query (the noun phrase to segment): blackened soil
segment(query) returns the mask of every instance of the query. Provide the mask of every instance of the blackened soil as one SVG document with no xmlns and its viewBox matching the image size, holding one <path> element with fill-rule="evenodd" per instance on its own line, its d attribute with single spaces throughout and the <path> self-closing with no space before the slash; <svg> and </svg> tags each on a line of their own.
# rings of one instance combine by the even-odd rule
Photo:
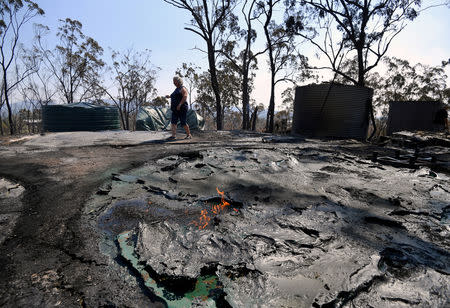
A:
<svg viewBox="0 0 450 308">
<path fill-rule="evenodd" d="M 18 150 L 15 155 L 4 155 L 0 160 L 0 177 L 21 184 L 25 189 L 22 201 L 24 205 L 14 229 L 0 247 L 0 307 L 164 307 L 165 304 L 141 288 L 135 276 L 131 275 L 128 268 L 102 252 L 99 246 L 103 243 L 103 234 L 82 214 L 85 203 L 92 195 L 103 191 L 99 188 L 116 173 L 121 173 L 162 157 L 177 154 L 187 160 L 194 161 L 200 158 L 199 151 L 214 148 L 233 147 L 245 150 L 260 148 L 274 149 L 283 146 L 258 142 L 245 143 L 242 136 L 236 136 L 240 140 L 232 143 L 234 136 L 206 133 L 196 136 L 198 143 L 152 144 L 114 147 L 110 146 L 94 146 L 32 151 Z M 403 251 L 385 250 L 380 266 L 395 274 L 398 268 L 406 264 L 419 264 Z M 344 144 L 339 147 L 332 147 L 329 151 L 339 151 L 357 156 L 362 160 L 366 159 L 373 150 L 387 156 L 393 151 L 389 149 L 363 145 Z M 399 229 L 404 226 L 394 220 L 368 216 L 365 222 L 370 225 Z M 333 304 L 346 303 L 355 297 L 354 293 L 341 293 Z M 341 173 L 342 168 L 317 171 L 315 176 L 325 181 L 324 172 Z M 322 157 L 304 150 L 305 154 L 298 160 L 318 160 Z M 304 227 L 301 231 L 313 237 L 318 237 L 318 231 Z M 246 274 L 245 269 L 229 272 L 233 278 Z M 360 287 L 363 291 L 377 282 L 376 277 Z M 16 147 L 22 149 L 19 145 L 8 145 L 8 154 Z M 254 196 L 254 201 L 268 197 L 263 192 L 262 196 Z M 304 208 L 294 208 L 298 213 Z M 351 194 L 360 192 L 346 190 Z M 365 195 L 374 200 L 376 196 Z M 257 186 L 254 191 L 260 192 Z"/>
<path fill-rule="evenodd" d="M 0 259 L 0 306 L 5 307 L 55 306 L 66 307 L 134 307 L 165 306 L 156 299 L 148 296 L 137 286 L 136 281 L 130 280 L 126 267 L 122 267 L 100 252 L 99 245 L 101 239 L 99 233 L 83 220 L 82 209 L 86 201 L 112 173 L 135 167 L 156 156 L 148 146 L 123 149 L 105 147 L 67 148 L 62 151 L 39 153 L 22 153 L 10 158 L 3 158 L 0 162 L 0 176 L 19 183 L 26 188 L 23 198 L 24 208 L 11 234 L 2 245 Z M 159 146 L 158 155 L 164 155 L 180 148 L 167 149 Z M 65 163 L 68 157 L 72 158 L 71 163 Z"/>
<path fill-rule="evenodd" d="M 129 272 L 129 268 L 101 252 L 100 247 L 104 241 L 104 234 L 82 214 L 83 207 L 90 196 L 97 193 L 102 195 L 101 188 L 105 181 L 110 180 L 112 175 L 136 168 L 144 163 L 174 154 L 193 161 L 199 158 L 199 151 L 216 147 L 230 146 L 231 135 L 225 135 L 218 138 L 215 133 L 198 132 L 194 141 L 170 144 L 158 143 L 124 146 L 98 146 L 51 148 L 26 148 L 20 143 L 1 142 L 0 177 L 20 184 L 26 189 L 22 200 L 25 205 L 13 230 L 0 247 L 0 307 L 162 307 L 167 306 L 141 287 L 133 274 Z"/>
</svg>

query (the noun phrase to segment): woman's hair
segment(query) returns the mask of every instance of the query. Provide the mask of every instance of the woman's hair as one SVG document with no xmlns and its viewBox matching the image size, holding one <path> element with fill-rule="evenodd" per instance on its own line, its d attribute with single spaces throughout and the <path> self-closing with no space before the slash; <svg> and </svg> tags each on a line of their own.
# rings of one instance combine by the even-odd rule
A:
<svg viewBox="0 0 450 308">
<path fill-rule="evenodd" d="M 180 78 L 182 77 L 176 76 L 172 78 L 174 79 L 173 80 L 177 82 L 181 87 L 183 84 L 183 80 Z"/>
</svg>

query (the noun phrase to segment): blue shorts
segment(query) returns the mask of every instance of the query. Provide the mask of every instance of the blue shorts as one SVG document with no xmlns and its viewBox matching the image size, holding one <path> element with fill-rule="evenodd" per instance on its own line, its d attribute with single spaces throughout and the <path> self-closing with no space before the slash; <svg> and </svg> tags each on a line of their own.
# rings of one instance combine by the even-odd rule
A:
<svg viewBox="0 0 450 308">
<path fill-rule="evenodd" d="M 180 121 L 181 126 L 186 126 L 186 120 L 187 112 L 188 110 L 187 105 L 183 105 L 180 109 L 181 110 L 172 110 L 171 123 L 176 125 L 178 122 L 179 119 Z"/>
</svg>

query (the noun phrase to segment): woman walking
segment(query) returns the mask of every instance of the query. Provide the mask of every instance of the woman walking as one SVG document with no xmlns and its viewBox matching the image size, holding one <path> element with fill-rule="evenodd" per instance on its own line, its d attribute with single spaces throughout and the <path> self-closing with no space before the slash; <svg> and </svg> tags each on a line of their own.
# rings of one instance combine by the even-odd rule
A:
<svg viewBox="0 0 450 308">
<path fill-rule="evenodd" d="M 173 82 L 176 87 L 175 91 L 170 95 L 172 116 L 171 119 L 171 129 L 172 135 L 167 139 L 172 140 L 176 140 L 176 132 L 178 120 L 180 120 L 180 123 L 186 131 L 186 135 L 185 139 L 191 139 L 192 137 L 188 124 L 186 122 L 186 118 L 188 109 L 188 105 L 187 101 L 188 93 L 186 89 L 183 85 L 183 82 L 181 78 L 177 76 L 173 77 Z"/>
</svg>

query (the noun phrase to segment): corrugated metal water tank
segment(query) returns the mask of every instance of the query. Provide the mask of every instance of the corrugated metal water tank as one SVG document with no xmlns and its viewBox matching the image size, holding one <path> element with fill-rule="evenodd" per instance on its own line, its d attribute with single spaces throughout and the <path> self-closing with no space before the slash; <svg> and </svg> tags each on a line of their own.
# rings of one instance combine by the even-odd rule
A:
<svg viewBox="0 0 450 308">
<path fill-rule="evenodd" d="M 394 132 L 406 130 L 412 131 L 417 130 L 432 131 L 439 130 L 439 126 L 435 122 L 436 112 L 444 107 L 440 101 L 398 101 L 389 103 L 389 112 L 387 128 L 387 135 L 390 135 Z"/>
<path fill-rule="evenodd" d="M 75 104 L 59 105 L 50 105 L 42 107 L 42 114 L 43 130 L 51 132 L 84 131 L 116 130 L 120 129 L 120 119 L 118 107 L 106 106 L 100 106 L 89 103 L 73 103 Z"/>
<path fill-rule="evenodd" d="M 325 84 L 303 86 L 296 88 L 294 107 L 292 133 L 313 137 L 350 138 L 359 139 L 363 139 L 367 138 L 367 134 L 369 119 L 370 102 L 372 98 L 373 91 L 371 88 L 327 83 Z"/>
</svg>

